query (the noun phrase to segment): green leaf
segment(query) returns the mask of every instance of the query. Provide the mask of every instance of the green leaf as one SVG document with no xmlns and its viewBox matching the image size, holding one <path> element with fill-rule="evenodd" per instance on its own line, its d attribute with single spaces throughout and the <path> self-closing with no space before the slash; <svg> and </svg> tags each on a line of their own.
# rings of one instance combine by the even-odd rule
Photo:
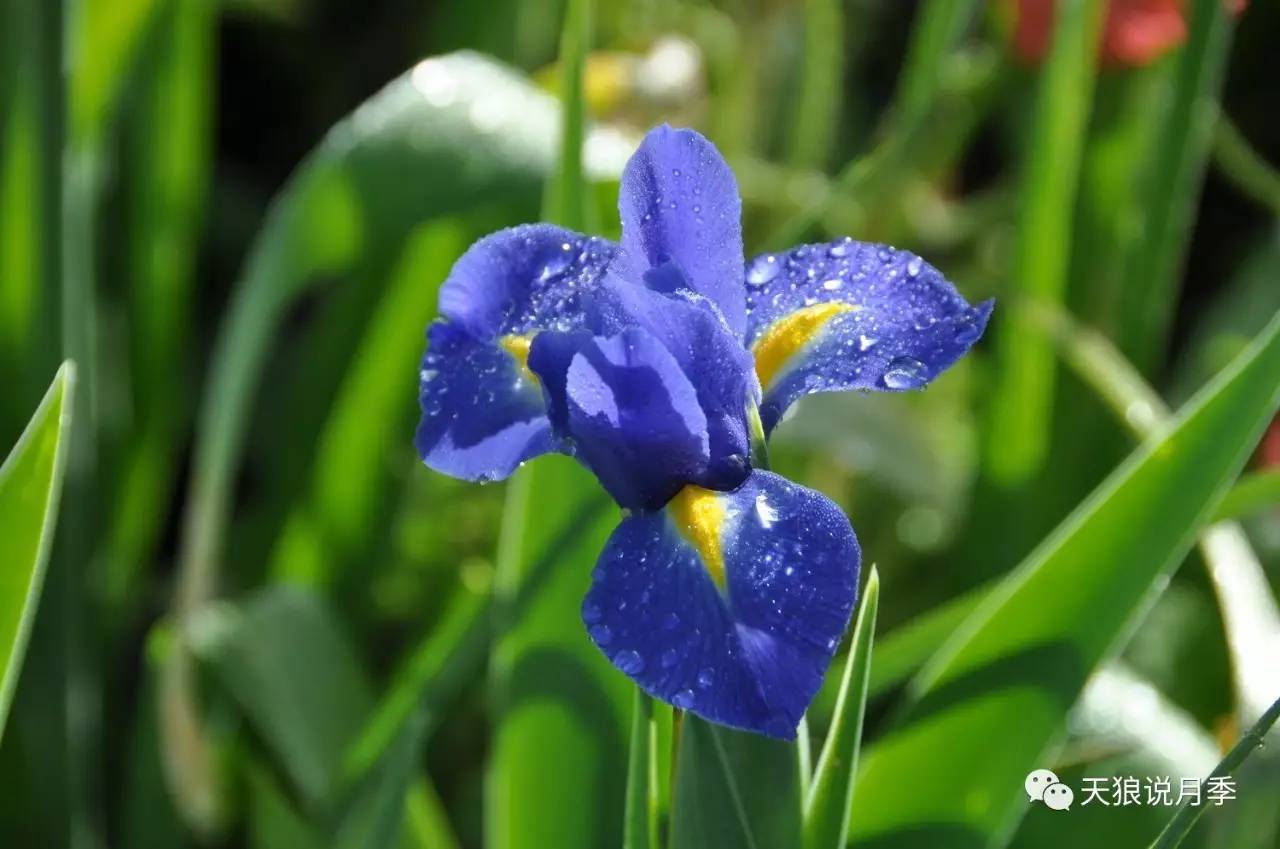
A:
<svg viewBox="0 0 1280 849">
<path fill-rule="evenodd" d="M 1200 393 L 1161 435 L 1148 441 L 1072 514 L 989 598 L 919 676 L 904 722 L 868 752 L 854 805 L 853 830 L 855 846 L 984 846 L 1005 839 L 1025 808 L 1020 786 L 1027 771 L 1047 758 L 1089 673 L 1114 651 L 1141 616 L 1150 597 L 1182 559 L 1280 402 L 1280 318 L 1275 319 L 1241 358 Z"/>
<path fill-rule="evenodd" d="M 530 463 L 510 480 L 495 579 L 496 626 L 500 635 L 491 659 L 491 689 L 495 698 L 495 717 L 486 802 L 486 845 L 494 849 L 570 849 L 618 845 L 622 842 L 631 684 L 590 641 L 581 620 L 580 608 L 594 565 L 619 517 L 589 473 L 565 456 L 547 456 Z"/>
<path fill-rule="evenodd" d="M 72 363 L 64 364 L 21 437 L 0 468 L 0 737 L 2 735 L 41 593 L 45 570 L 57 520 L 61 486 L 66 466 L 67 445 L 75 371 Z"/>
<path fill-rule="evenodd" d="M 802 59 L 799 88 L 793 102 L 788 140 L 789 163 L 798 167 L 823 169 L 830 154 L 839 116 L 844 68 L 844 39 L 845 25 L 842 4 L 839 0 L 805 0 L 803 7 L 803 43 L 799 53 Z"/>
<path fill-rule="evenodd" d="M 426 711 L 419 710 L 405 723 L 396 740 L 377 770 L 370 773 L 356 792 L 354 801 L 348 805 L 333 841 L 336 849 L 388 849 L 395 845 L 404 817 L 406 798 L 412 780 L 415 776 L 427 729 Z"/>
<path fill-rule="evenodd" d="M 588 188 L 583 165 L 583 148 L 586 111 L 583 89 L 583 75 L 592 40 L 593 0 L 567 0 L 560 49 L 563 105 L 559 162 L 544 195 L 543 218 L 575 230 L 592 231 L 596 228 L 586 218 L 594 207 L 589 201 Z"/>
<path fill-rule="evenodd" d="M 1207 791 L 1208 784 L 1213 778 L 1229 775 L 1238 770 L 1255 751 L 1261 748 L 1270 730 L 1280 717 L 1280 698 L 1269 707 L 1252 727 L 1247 731 L 1202 784 L 1202 793 Z M 1207 806 L 1202 804 L 1194 806 L 1186 801 L 1152 845 L 1152 849 L 1173 849 L 1181 844 Z"/>
<path fill-rule="evenodd" d="M 709 847 L 741 847 L 745 849 L 789 849 L 801 846 L 801 801 L 803 778 L 797 744 L 718 726 L 687 713 L 680 724 L 672 803 L 670 849 L 705 849 Z"/>
<path fill-rule="evenodd" d="M 835 715 L 817 764 L 807 798 L 804 816 L 804 849 L 843 849 L 848 832 L 850 808 L 853 795 L 872 660 L 872 649 L 879 596 L 879 577 L 874 565 L 870 572 L 854 628 L 850 651 L 836 705 Z"/>
<path fill-rule="evenodd" d="M 1074 205 L 1094 84 L 1098 43 L 1106 4 L 1100 0 L 1064 0 L 1056 5 L 1053 46 L 1043 69 L 1023 165 L 1018 230 L 1007 292 L 1030 299 L 1062 303 L 1068 279 Z M 1041 467 L 1048 449 L 1055 372 L 1054 353 L 1049 340 L 1008 313 L 997 313 L 997 362 L 984 462 L 989 479 L 1003 490 L 1015 490 L 1030 480 Z"/>
<path fill-rule="evenodd" d="M 332 616 L 314 596 L 294 587 L 267 587 L 242 605 L 223 603 L 207 607 L 192 623 L 189 639 L 198 656 L 210 665 L 222 687 L 235 699 L 309 810 L 320 810 L 332 802 L 341 785 L 342 769 L 349 742 L 355 738 L 372 706 L 371 689 L 360 662 Z"/>
<path fill-rule="evenodd" d="M 637 687 L 635 693 L 628 758 L 625 818 L 622 849 L 657 849 L 657 833 L 654 772 L 656 761 L 654 749 L 655 733 L 653 718 L 653 698 Z"/>
<path fill-rule="evenodd" d="M 1232 15 L 1220 0 L 1196 0 L 1189 4 L 1188 41 L 1179 54 L 1174 83 L 1152 137 L 1139 207 L 1146 216 L 1124 266 L 1125 285 L 1120 290 L 1118 337 L 1121 349 L 1140 370 L 1149 374 L 1159 362 L 1178 297 L 1180 279 L 1218 111 L 1219 95 L 1225 75 L 1233 32 Z"/>
</svg>

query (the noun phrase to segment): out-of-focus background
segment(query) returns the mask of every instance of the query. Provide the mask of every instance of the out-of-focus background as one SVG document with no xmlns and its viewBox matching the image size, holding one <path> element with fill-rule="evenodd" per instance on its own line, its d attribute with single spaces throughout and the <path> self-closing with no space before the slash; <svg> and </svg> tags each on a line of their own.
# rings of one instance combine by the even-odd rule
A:
<svg viewBox="0 0 1280 849">
<path fill-rule="evenodd" d="M 558 162 L 565 3 L 554 0 L 5 0 L 0 5 L 0 447 L 13 446 L 64 359 L 78 363 L 61 514 L 39 611 L 0 747 L 0 845 L 16 847 L 619 846 L 630 687 L 588 645 L 575 611 L 612 513 L 577 513 L 593 482 L 551 459 L 559 485 L 514 504 L 503 485 L 471 486 L 425 471 L 413 451 L 418 364 L 440 281 L 473 238 L 541 215 L 543 187 Z M 883 581 L 866 745 L 893 724 L 907 677 L 948 637 L 986 587 L 1019 563 L 1138 443 L 1231 361 L 1280 309 L 1280 92 L 1275 61 L 1280 9 L 1274 2 L 1059 2 L 1074 36 L 1054 41 L 1052 2 L 949 0 L 596 0 L 583 76 L 589 126 L 582 157 L 595 194 L 584 215 L 594 233 L 617 236 L 617 174 L 641 134 L 658 121 L 697 127 L 721 149 L 740 179 L 749 254 L 847 235 L 912 249 L 943 270 L 971 302 L 997 297 L 994 324 L 974 353 L 923 393 L 811 397 L 773 442 L 774 467 L 840 502 Z M 1071 776 L 1202 775 L 1249 721 L 1247 669 L 1276 684 L 1278 622 L 1268 588 L 1280 586 L 1280 428 L 1272 427 L 1246 463 L 1249 488 L 1158 594 L 1119 657 L 1101 668 L 1070 712 L 1056 768 Z M 1038 807 L 999 842 L 1028 847 L 1146 845 L 1173 808 L 1091 806 L 1060 815 Z M 1210 813 L 1188 846 L 1280 847 L 1280 764 L 1259 759 L 1252 798 Z M 549 575 L 525 597 L 494 577 L 501 550 L 539 544 Z M 1215 580 L 1214 562 L 1245 575 L 1245 604 Z M 835 673 L 809 720 L 818 739 L 835 700 Z"/>
</svg>

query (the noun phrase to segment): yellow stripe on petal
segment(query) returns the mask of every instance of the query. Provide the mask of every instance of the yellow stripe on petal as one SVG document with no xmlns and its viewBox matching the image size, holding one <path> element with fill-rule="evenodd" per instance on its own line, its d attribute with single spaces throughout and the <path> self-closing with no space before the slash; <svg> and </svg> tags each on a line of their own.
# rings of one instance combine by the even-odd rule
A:
<svg viewBox="0 0 1280 849">
<path fill-rule="evenodd" d="M 774 379 L 787 369 L 789 362 L 821 333 L 827 324 L 838 315 L 858 309 L 855 305 L 839 302 L 827 302 L 799 309 L 774 322 L 761 334 L 752 346 L 756 371 L 762 387 L 767 389 Z"/>
<path fill-rule="evenodd" d="M 520 367 L 523 377 L 536 387 L 539 383 L 538 377 L 528 368 L 528 359 L 533 336 L 529 335 L 508 334 L 499 338 L 498 343 L 500 347 L 516 360 Z"/>
<path fill-rule="evenodd" d="M 717 586 L 724 588 L 724 559 L 722 539 L 727 512 L 720 493 L 694 485 L 686 485 L 672 498 L 667 507 L 669 516 L 684 539 L 694 547 L 708 572 Z"/>
</svg>

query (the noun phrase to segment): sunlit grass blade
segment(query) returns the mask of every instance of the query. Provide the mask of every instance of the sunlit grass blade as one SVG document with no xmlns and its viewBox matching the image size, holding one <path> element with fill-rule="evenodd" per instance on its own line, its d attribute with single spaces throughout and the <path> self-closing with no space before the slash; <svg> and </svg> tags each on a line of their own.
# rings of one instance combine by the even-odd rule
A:
<svg viewBox="0 0 1280 849">
<path fill-rule="evenodd" d="M 177 478 L 175 455 L 189 419 L 192 400 L 189 376 L 194 360 L 191 342 L 191 301 L 211 160 L 213 86 L 216 27 L 215 4 L 209 0 L 184 0 L 160 4 L 144 43 L 140 70 L 123 117 L 125 214 L 124 261 L 128 289 L 133 438 L 122 447 L 121 470 L 111 489 L 104 588 L 111 626 L 119 626 L 127 608 L 137 600 L 145 565 L 159 537 Z"/>
<path fill-rule="evenodd" d="M 1008 289 L 1009 293 L 1058 304 L 1063 300 L 1068 277 L 1074 203 L 1094 87 L 1099 35 L 1106 3 L 1101 0 L 1073 0 L 1057 3 L 1053 45 L 1039 83 L 1033 120 L 1023 157 L 1018 228 Z M 1008 312 L 997 315 L 996 340 L 997 363 L 984 454 L 984 470 L 991 483 L 1000 490 L 1016 489 L 1030 481 L 1043 464 L 1050 433 L 1055 366 L 1051 342 Z"/>
<path fill-rule="evenodd" d="M 839 117 L 844 67 L 844 41 L 845 23 L 842 4 L 839 0 L 806 0 L 803 4 L 803 41 L 799 53 L 801 60 L 799 91 L 790 106 L 789 162 L 795 166 L 822 170 L 830 154 Z"/>
<path fill-rule="evenodd" d="M 63 365 L 19 440 L 0 467 L 0 737 L 3 731 L 41 594 L 45 569 L 57 521 L 62 481 L 66 463 L 75 375 L 73 364 Z"/>
<path fill-rule="evenodd" d="M 1161 361 L 1180 286 L 1179 281 L 1218 111 L 1218 95 L 1225 75 L 1233 25 L 1227 5 L 1219 0 L 1195 0 L 1189 4 L 1188 41 L 1182 49 L 1170 99 L 1156 127 L 1144 175 L 1144 186 L 1140 208 L 1146 215 L 1140 234 L 1127 258 L 1124 268 L 1125 284 L 1120 293 L 1118 328 L 1120 347 L 1141 371 L 1148 374 Z"/>
<path fill-rule="evenodd" d="M 411 232 L 366 330 L 365 337 L 347 371 L 318 440 L 316 453 L 310 464 L 310 487 L 291 508 L 274 550 L 270 570 L 275 578 L 333 588 L 356 565 L 365 561 L 376 544 L 376 535 L 385 528 L 389 491 L 407 476 L 403 471 L 398 477 L 386 460 L 388 447 L 402 443 L 394 456 L 403 459 L 406 472 L 417 463 L 408 439 L 418 410 L 415 393 L 406 392 L 403 378 L 407 364 L 416 363 L 422 355 L 424 322 L 435 313 L 438 290 L 453 263 L 466 247 L 463 229 L 456 221 L 448 219 L 426 224 Z"/>
<path fill-rule="evenodd" d="M 854 804 L 854 844 L 899 839 L 895 845 L 964 846 L 989 843 L 1007 836 L 1023 810 L 1022 778 L 1050 751 L 1089 673 L 1113 652 L 1140 617 L 1153 592 L 1180 561 L 1248 455 L 1255 440 L 1280 403 L 1280 318 L 1275 318 L 1242 356 L 1187 405 L 1164 435 L 1147 441 L 1008 577 L 916 679 L 913 702 L 902 723 L 868 753 Z"/>
<path fill-rule="evenodd" d="M 836 705 L 835 715 L 816 767 L 806 801 L 804 816 L 804 849 L 843 849 L 847 837 L 869 681 L 880 584 L 877 570 L 872 566 L 853 631 L 850 651 Z"/>
<path fill-rule="evenodd" d="M 654 778 L 656 758 L 654 749 L 655 735 L 652 698 L 637 687 L 635 691 L 628 756 L 625 819 L 623 834 L 623 849 L 657 849 L 657 832 Z"/>
<path fill-rule="evenodd" d="M 1207 790 L 1212 778 L 1230 775 L 1239 769 L 1254 752 L 1262 747 L 1269 731 L 1280 717 L 1280 699 L 1278 699 L 1241 738 L 1201 785 L 1202 796 Z M 1204 813 L 1206 805 L 1193 805 L 1188 802 L 1183 804 L 1167 826 L 1152 844 L 1152 849 L 1173 849 L 1183 842 L 1200 816 Z"/>
</svg>

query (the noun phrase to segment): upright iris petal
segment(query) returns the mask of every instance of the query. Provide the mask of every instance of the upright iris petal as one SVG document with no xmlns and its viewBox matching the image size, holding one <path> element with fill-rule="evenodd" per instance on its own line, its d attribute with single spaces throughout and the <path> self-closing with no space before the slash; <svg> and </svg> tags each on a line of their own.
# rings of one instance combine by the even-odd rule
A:
<svg viewBox="0 0 1280 849">
<path fill-rule="evenodd" d="M 802 395 L 817 392 L 859 389 L 898 391 L 921 388 L 956 361 L 982 336 L 991 310 L 991 301 L 971 307 L 935 268 L 913 254 L 884 246 L 843 239 L 827 244 L 803 245 L 783 254 L 764 254 L 748 264 L 745 274 L 749 312 L 747 342 L 753 353 L 764 396 L 760 411 L 766 432 L 770 432 L 790 405 Z"/>
<path fill-rule="evenodd" d="M 743 252 L 741 229 L 741 202 L 734 175 L 713 145 L 696 132 L 663 126 L 650 131 L 623 172 L 619 203 L 623 232 L 620 256 L 614 270 L 625 280 L 644 282 L 663 292 L 685 287 L 705 296 L 719 309 L 733 333 L 740 338 L 745 328 L 745 304 L 740 280 Z"/>
<path fill-rule="evenodd" d="M 719 723 L 790 739 L 818 687 L 851 614 L 857 581 L 860 551 L 848 521 L 830 499 L 769 472 L 755 471 L 739 489 L 729 493 L 686 488 L 660 512 L 625 519 L 606 545 L 581 612 L 591 637 L 612 662 L 653 695 Z"/>
<path fill-rule="evenodd" d="M 440 310 L 443 320 L 428 328 L 428 349 L 421 366 L 419 399 L 423 414 L 414 440 L 425 463 L 438 471 L 471 480 L 500 479 L 510 474 L 521 462 L 556 448 L 541 388 L 526 363 L 533 338 L 550 327 L 563 331 L 582 324 L 581 298 L 596 287 L 616 249 L 612 244 L 549 225 L 532 225 L 500 231 L 477 242 L 458 260 L 440 292 Z"/>
<path fill-rule="evenodd" d="M 970 306 L 936 270 L 912 254 L 846 240 L 758 258 L 744 268 L 736 182 L 713 145 L 693 131 L 660 127 L 649 133 L 624 172 L 619 205 L 623 228 L 621 248 L 547 226 L 516 228 L 481 240 L 460 260 L 440 293 L 444 321 L 432 326 L 423 367 L 418 448 L 429 466 L 467 478 L 501 477 L 527 458 L 559 447 L 580 459 L 627 513 L 600 558 L 581 614 L 591 638 L 617 667 L 647 691 L 709 720 L 778 737 L 792 737 L 825 672 L 855 604 L 860 552 L 850 523 L 828 498 L 750 465 L 749 418 L 757 409 L 768 433 L 797 398 L 809 392 L 849 389 L 905 390 L 925 385 L 966 352 L 983 333 L 992 305 Z"/>
</svg>

